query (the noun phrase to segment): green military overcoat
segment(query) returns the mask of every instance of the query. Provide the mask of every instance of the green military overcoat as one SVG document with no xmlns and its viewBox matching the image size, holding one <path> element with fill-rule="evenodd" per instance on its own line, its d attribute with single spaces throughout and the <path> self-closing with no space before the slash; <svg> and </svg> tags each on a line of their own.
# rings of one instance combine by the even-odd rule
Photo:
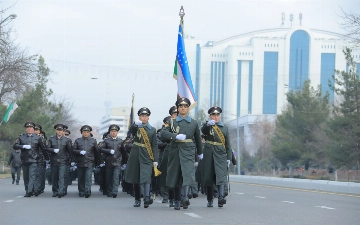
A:
<svg viewBox="0 0 360 225">
<path fill-rule="evenodd" d="M 134 125 L 131 126 L 130 129 L 131 134 L 134 136 L 134 140 L 127 164 L 125 179 L 126 182 L 134 184 L 138 184 L 151 183 L 151 177 L 153 170 L 153 162 L 158 162 L 158 151 L 157 144 L 156 129 L 152 127 L 148 122 L 147 124 L 138 126 Z M 150 157 L 146 148 L 144 140 L 141 134 L 139 128 L 144 127 L 149 139 L 154 158 L 154 161 L 150 159 Z M 144 146 L 139 146 L 138 144 L 142 145 Z"/>
<path fill-rule="evenodd" d="M 168 159 L 166 182 L 166 186 L 171 188 L 183 186 L 191 186 L 195 185 L 194 165 L 196 149 L 198 154 L 202 154 L 202 145 L 200 133 L 200 130 L 198 126 L 197 121 L 193 119 L 188 115 L 183 119 L 179 114 L 175 119 L 171 119 L 168 126 L 164 127 L 161 132 L 161 136 L 164 141 L 169 142 Z M 179 134 L 186 134 L 186 139 L 183 141 L 176 140 L 176 136 Z"/>
<path fill-rule="evenodd" d="M 170 146 L 169 143 L 164 149 L 163 157 L 159 167 L 160 172 L 161 170 L 161 175 L 158 177 L 157 184 L 159 187 L 163 187 L 166 186 L 167 169 L 168 167 L 168 158 Z"/>
<path fill-rule="evenodd" d="M 222 146 L 220 138 L 215 131 L 213 126 L 207 126 L 206 122 L 202 127 L 201 130 L 205 136 L 204 138 L 205 140 L 203 152 L 203 158 L 198 166 L 201 166 L 200 171 L 201 174 L 200 177 L 201 180 L 196 180 L 204 185 L 208 185 L 210 186 L 214 184 L 219 185 L 226 184 L 228 171 L 227 170 L 227 160 L 231 160 L 232 154 L 229 136 L 228 129 L 221 121 L 215 125 L 219 128 L 223 135 L 225 140 L 225 148 Z"/>
</svg>

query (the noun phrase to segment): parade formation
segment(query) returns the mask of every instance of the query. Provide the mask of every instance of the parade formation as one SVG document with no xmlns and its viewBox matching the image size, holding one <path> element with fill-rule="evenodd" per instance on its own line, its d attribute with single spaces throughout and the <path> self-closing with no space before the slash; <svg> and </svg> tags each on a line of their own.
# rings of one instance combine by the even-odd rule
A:
<svg viewBox="0 0 360 225">
<path fill-rule="evenodd" d="M 170 115 L 164 118 L 162 128 L 157 130 L 148 123 L 151 112 L 147 107 L 142 107 L 138 112 L 138 119 L 129 128 L 128 135 L 124 141 L 117 136 L 120 128 L 117 124 L 110 124 L 108 132 L 103 135 L 103 141 L 98 143 L 91 135 L 92 128 L 86 124 L 81 127 L 79 137 L 74 142 L 68 137 L 70 133 L 67 126 L 63 124 L 54 125 L 55 134 L 47 138 L 40 125 L 30 121 L 24 123 L 25 133 L 20 135 L 13 145 L 14 150 L 10 157 L 9 162 L 14 167 L 13 176 L 13 185 L 17 174 L 16 182 L 18 186 L 20 180 L 18 168 L 22 167 L 25 192 L 24 197 L 38 196 L 44 192 L 46 170 L 51 169 L 51 175 L 48 179 L 52 186 L 52 197 L 62 198 L 67 195 L 67 186 L 72 183 L 74 170 L 76 172 L 78 183 L 78 196 L 87 198 L 91 197 L 91 190 L 93 173 L 100 186 L 100 191 L 108 197 L 117 198 L 120 184 L 123 191 L 134 197 L 134 207 L 139 207 L 143 204 L 144 208 L 148 208 L 153 202 L 153 196 L 160 194 L 164 203 L 169 202 L 169 206 L 177 210 L 189 208 L 191 198 L 196 198 L 200 188 L 202 193 L 207 195 L 207 207 L 213 207 L 213 200 L 214 196 L 218 198 L 218 207 L 222 207 L 226 204 L 228 168 L 232 158 L 232 154 L 227 127 L 220 120 L 222 111 L 221 107 L 213 107 L 208 110 L 209 118 L 199 129 L 198 122 L 189 116 L 190 99 L 180 97 L 169 110 Z"/>
</svg>

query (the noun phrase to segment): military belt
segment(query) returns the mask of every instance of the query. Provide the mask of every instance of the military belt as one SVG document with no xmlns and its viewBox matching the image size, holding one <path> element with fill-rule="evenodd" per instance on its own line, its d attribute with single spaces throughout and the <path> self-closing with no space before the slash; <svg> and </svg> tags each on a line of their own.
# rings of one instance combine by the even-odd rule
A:
<svg viewBox="0 0 360 225">
<path fill-rule="evenodd" d="M 185 143 L 188 142 L 193 142 L 193 140 L 191 139 L 187 139 L 183 140 L 175 140 L 175 142 Z"/>
<path fill-rule="evenodd" d="M 210 145 L 222 146 L 222 143 L 209 141 L 205 141 L 205 143 L 212 144 Z"/>
<path fill-rule="evenodd" d="M 135 142 L 133 144 L 138 146 L 146 148 L 146 145 L 141 143 Z"/>
</svg>

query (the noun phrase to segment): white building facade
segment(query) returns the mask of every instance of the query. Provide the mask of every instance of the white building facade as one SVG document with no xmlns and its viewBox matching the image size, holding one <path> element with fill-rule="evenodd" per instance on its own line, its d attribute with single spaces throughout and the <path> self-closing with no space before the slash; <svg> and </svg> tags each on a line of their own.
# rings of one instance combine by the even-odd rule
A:
<svg viewBox="0 0 360 225">
<path fill-rule="evenodd" d="M 330 93 L 330 101 L 334 101 L 334 94 L 328 86 L 328 81 L 332 79 L 335 69 L 347 71 L 347 64 L 343 52 L 345 45 L 342 35 L 328 31 L 298 27 L 280 28 L 263 30 L 246 33 L 215 42 L 205 42 L 191 38 L 185 39 L 186 48 L 191 74 L 198 100 L 198 104 L 195 113 L 204 105 L 211 107 L 216 105 L 222 107 L 227 121 L 252 115 L 275 115 L 280 113 L 286 103 L 286 92 L 301 88 L 304 81 L 310 79 L 313 87 L 321 85 L 322 91 Z M 353 54 L 360 72 L 360 49 L 354 49 Z"/>
<path fill-rule="evenodd" d="M 101 119 L 100 132 L 101 138 L 103 134 L 107 132 L 109 127 L 111 124 L 115 124 L 119 126 L 120 128 L 118 135 L 121 139 L 125 139 L 128 131 L 128 125 L 130 117 L 130 108 L 126 107 L 122 107 L 118 108 L 111 108 L 108 112 L 106 116 L 105 116 Z"/>
</svg>

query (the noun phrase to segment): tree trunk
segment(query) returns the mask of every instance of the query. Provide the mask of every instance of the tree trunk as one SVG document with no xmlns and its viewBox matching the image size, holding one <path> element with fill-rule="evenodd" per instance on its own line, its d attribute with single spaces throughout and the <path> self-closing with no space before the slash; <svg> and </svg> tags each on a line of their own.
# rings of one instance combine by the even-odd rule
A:
<svg viewBox="0 0 360 225">
<path fill-rule="evenodd" d="M 293 178 L 293 166 L 289 166 L 289 178 Z"/>
</svg>

